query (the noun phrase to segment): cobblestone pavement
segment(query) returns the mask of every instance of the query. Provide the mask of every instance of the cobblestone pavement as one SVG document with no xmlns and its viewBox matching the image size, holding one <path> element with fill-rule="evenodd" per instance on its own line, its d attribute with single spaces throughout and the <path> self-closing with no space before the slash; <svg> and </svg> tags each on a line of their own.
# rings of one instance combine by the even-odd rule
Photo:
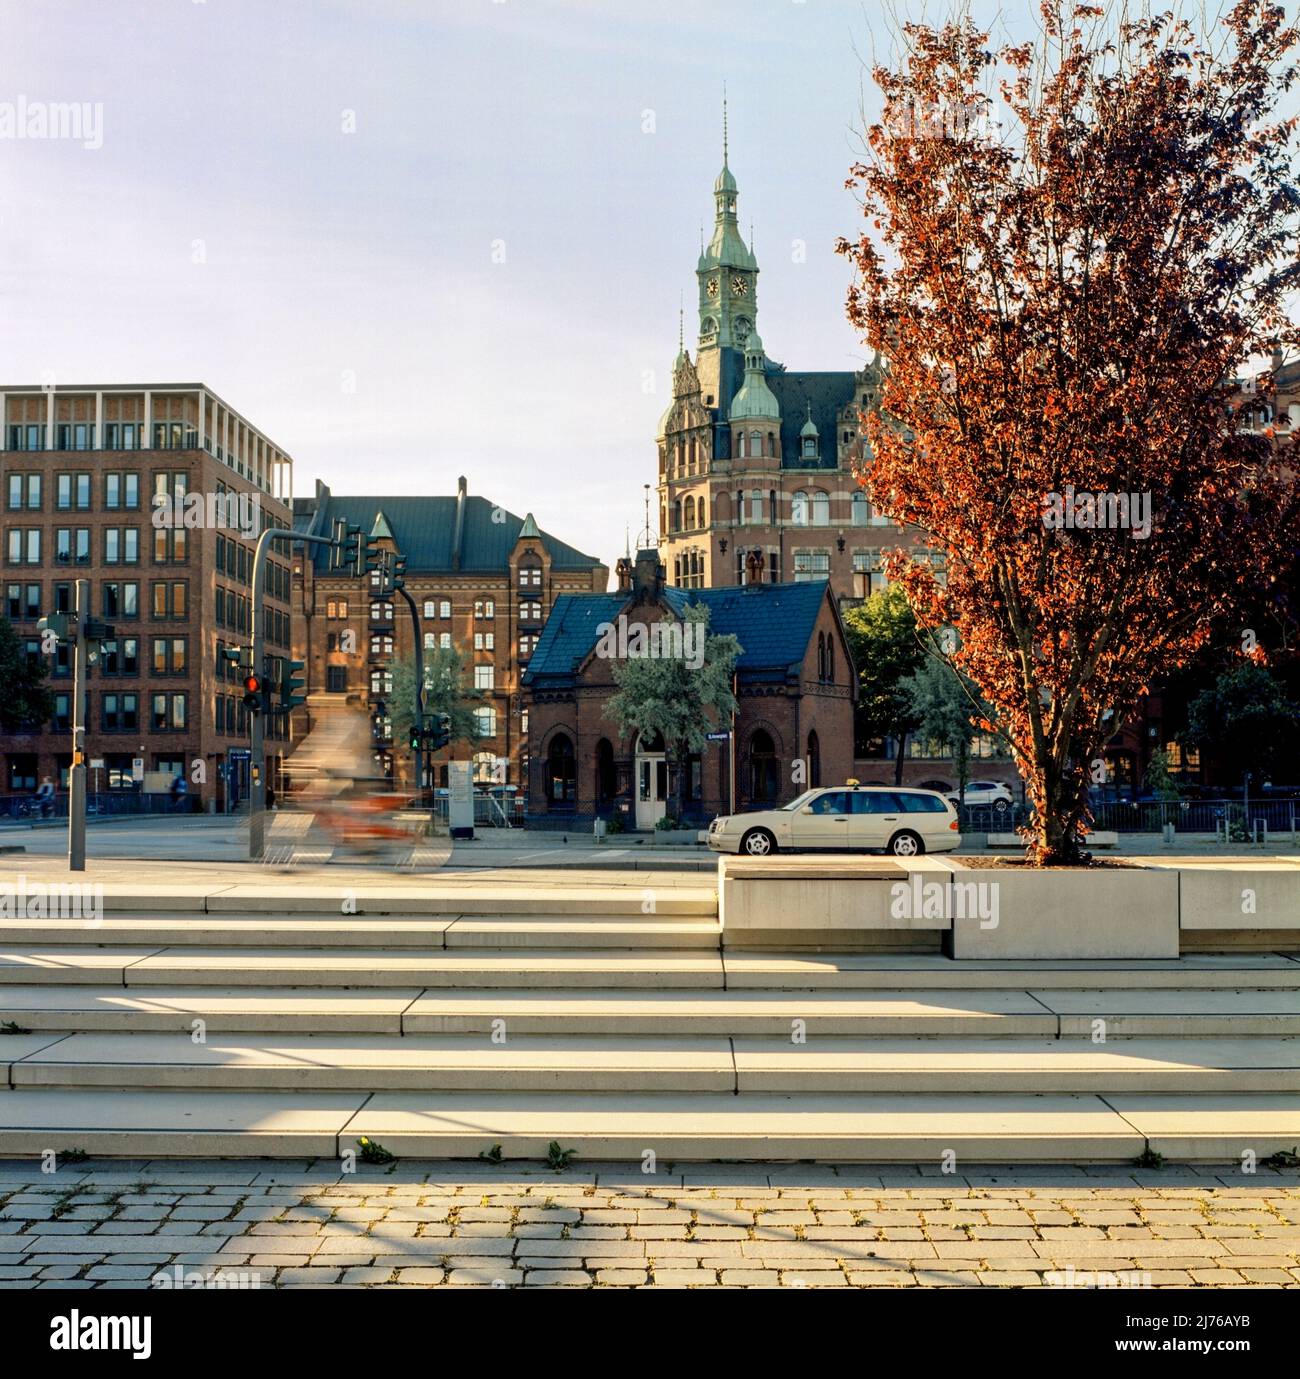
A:
<svg viewBox="0 0 1300 1379">
<path fill-rule="evenodd" d="M 990 1168 L 948 1176 L 930 1168 L 700 1165 L 649 1177 L 626 1165 L 575 1166 L 562 1173 L 532 1166 L 406 1162 L 342 1175 L 336 1165 L 239 1162 L 69 1165 L 44 1175 L 37 1163 L 0 1163 L 0 1287 L 147 1288 L 161 1274 L 169 1286 L 277 1286 L 767 1286 L 850 1287 L 1011 1286 L 1300 1286 L 1300 1174 L 1293 1170 L 1069 1168 Z"/>
</svg>

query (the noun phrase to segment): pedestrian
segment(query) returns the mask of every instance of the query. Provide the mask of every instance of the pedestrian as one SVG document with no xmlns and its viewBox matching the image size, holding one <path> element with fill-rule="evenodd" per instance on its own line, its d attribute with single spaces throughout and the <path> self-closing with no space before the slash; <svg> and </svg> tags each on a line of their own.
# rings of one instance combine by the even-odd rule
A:
<svg viewBox="0 0 1300 1379">
<path fill-rule="evenodd" d="M 42 818 L 49 817 L 53 810 L 56 793 L 52 780 L 46 776 L 37 790 L 35 796 L 39 809 Z"/>
<path fill-rule="evenodd" d="M 188 790 L 188 785 L 183 773 L 177 773 L 170 788 L 173 811 L 178 812 L 183 809 Z"/>
</svg>

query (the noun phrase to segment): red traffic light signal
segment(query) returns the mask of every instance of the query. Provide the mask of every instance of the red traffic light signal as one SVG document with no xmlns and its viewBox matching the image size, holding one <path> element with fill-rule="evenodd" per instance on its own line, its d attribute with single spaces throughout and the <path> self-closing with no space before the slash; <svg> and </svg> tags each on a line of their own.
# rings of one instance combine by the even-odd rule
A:
<svg viewBox="0 0 1300 1379">
<path fill-rule="evenodd" d="M 254 674 L 249 674 L 244 681 L 244 686 L 246 693 L 253 695 L 260 694 L 261 688 L 261 681 L 260 677 Z"/>
</svg>

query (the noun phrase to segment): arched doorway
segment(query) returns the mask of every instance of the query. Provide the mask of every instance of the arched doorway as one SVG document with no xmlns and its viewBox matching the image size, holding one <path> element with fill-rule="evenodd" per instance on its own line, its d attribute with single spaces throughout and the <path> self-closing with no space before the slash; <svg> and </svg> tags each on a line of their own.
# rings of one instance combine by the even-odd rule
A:
<svg viewBox="0 0 1300 1379">
<path fill-rule="evenodd" d="M 761 805 L 775 803 L 778 791 L 778 775 L 775 745 L 770 735 L 764 729 L 757 729 L 750 738 L 750 796 L 752 804 Z"/>
<path fill-rule="evenodd" d="M 666 754 L 661 736 L 657 734 L 650 738 L 637 737 L 635 752 L 636 807 L 636 825 L 638 829 L 652 829 L 667 811 L 668 777 Z"/>
<path fill-rule="evenodd" d="M 808 765 L 808 787 L 816 788 L 821 786 L 821 776 L 820 747 L 818 735 L 815 730 L 809 732 L 807 749 Z"/>
<path fill-rule="evenodd" d="M 552 804 L 573 803 L 575 799 L 576 765 L 573 743 L 565 733 L 559 733 L 551 741 L 548 748 L 547 765 L 547 801 Z"/>
</svg>

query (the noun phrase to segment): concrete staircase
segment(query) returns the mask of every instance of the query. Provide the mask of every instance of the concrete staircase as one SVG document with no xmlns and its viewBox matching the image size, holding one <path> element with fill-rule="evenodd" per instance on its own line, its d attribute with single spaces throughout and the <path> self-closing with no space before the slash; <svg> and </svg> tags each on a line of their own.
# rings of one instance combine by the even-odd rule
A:
<svg viewBox="0 0 1300 1379">
<path fill-rule="evenodd" d="M 586 1159 L 788 1159 L 937 1161 L 949 1149 L 965 1161 L 1131 1160 L 1148 1148 L 1171 1159 L 1228 1161 L 1249 1150 L 1260 1159 L 1300 1145 L 1300 954 L 1206 955 L 1159 962 L 955 963 L 934 954 L 851 956 L 721 952 L 712 891 L 678 886 L 654 915 L 641 915 L 639 891 L 613 885 L 531 903 L 481 889 L 446 900 L 446 913 L 351 917 L 298 896 L 294 909 L 176 912 L 144 905 L 115 912 L 101 922 L 4 920 L 0 936 L 0 1156 L 71 1150 L 127 1156 L 336 1156 L 365 1135 L 402 1157 L 474 1157 L 499 1143 L 505 1157 L 543 1158 L 552 1139 Z"/>
</svg>

